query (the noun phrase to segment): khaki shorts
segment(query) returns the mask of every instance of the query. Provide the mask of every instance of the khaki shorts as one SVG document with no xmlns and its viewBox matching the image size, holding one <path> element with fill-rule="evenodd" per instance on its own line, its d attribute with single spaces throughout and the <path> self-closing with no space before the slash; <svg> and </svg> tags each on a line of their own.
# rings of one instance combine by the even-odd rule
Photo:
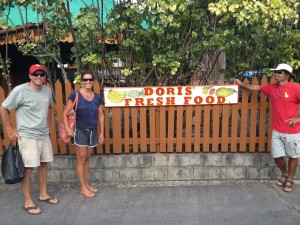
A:
<svg viewBox="0 0 300 225">
<path fill-rule="evenodd" d="M 25 168 L 26 167 L 39 167 L 41 162 L 49 162 L 53 161 L 53 155 L 51 142 L 49 137 L 48 135 L 42 139 L 29 139 L 24 137 L 20 137 L 20 139 L 18 140 L 20 152 L 21 153 Z"/>
<path fill-rule="evenodd" d="M 287 156 L 293 158 L 299 158 L 300 156 L 300 133 L 294 134 L 286 134 L 278 132 L 274 130 L 272 132 L 271 146 L 271 150 L 273 158 L 277 158 Z"/>
</svg>

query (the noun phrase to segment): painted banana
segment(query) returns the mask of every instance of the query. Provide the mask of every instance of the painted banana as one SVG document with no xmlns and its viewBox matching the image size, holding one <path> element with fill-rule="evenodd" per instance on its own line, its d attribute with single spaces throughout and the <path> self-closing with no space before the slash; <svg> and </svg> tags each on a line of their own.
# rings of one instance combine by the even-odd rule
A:
<svg viewBox="0 0 300 225">
<path fill-rule="evenodd" d="M 216 91 L 216 95 L 219 96 L 227 97 L 235 93 L 236 92 L 238 92 L 233 88 L 229 88 L 221 87 L 223 88 L 218 88 Z"/>
<path fill-rule="evenodd" d="M 112 89 L 108 91 L 108 95 L 107 96 L 110 101 L 114 103 L 121 103 L 124 99 L 126 97 L 127 93 L 126 91 L 120 91 L 113 89 Z"/>
</svg>

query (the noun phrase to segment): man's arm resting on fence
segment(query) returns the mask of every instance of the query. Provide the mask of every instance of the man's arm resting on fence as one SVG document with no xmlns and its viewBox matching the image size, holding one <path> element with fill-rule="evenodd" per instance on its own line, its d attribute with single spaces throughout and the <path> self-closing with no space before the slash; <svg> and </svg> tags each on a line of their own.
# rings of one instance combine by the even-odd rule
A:
<svg viewBox="0 0 300 225">
<path fill-rule="evenodd" d="M 1 116 L 3 125 L 5 125 L 2 127 L 5 127 L 7 132 L 10 139 L 13 140 L 13 141 L 18 139 L 19 137 L 17 130 L 12 128 L 12 126 L 10 120 L 9 114 L 7 109 L 2 106 L 1 105 L 0 110 Z"/>
<path fill-rule="evenodd" d="M 245 88 L 249 90 L 258 91 L 260 90 L 260 85 L 246 84 L 242 82 L 238 79 L 236 79 L 235 78 L 234 83 L 239 85 L 240 86 Z"/>
</svg>

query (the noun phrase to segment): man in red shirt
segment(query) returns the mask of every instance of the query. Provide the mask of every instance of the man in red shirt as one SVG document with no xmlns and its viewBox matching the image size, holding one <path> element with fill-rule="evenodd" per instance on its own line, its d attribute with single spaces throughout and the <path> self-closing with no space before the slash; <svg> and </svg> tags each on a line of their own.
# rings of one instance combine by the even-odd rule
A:
<svg viewBox="0 0 300 225">
<path fill-rule="evenodd" d="M 249 90 L 254 90 L 259 91 L 259 90 L 270 98 L 272 105 L 272 130 L 271 152 L 276 164 L 282 173 L 281 177 L 276 183 L 278 186 L 283 187 L 283 191 L 290 192 L 293 190 L 293 178 L 294 178 L 298 163 L 298 159 L 300 156 L 300 118 L 298 115 L 298 111 L 300 100 L 300 85 L 290 82 L 291 78 L 295 78 L 297 76 L 291 72 L 293 72 L 293 68 L 286 64 L 279 64 L 276 69 L 272 69 L 275 73 L 275 77 L 276 83 L 267 85 L 255 85 L 242 83 L 239 79 L 235 79 L 233 82 Z M 287 165 L 284 157 L 288 157 L 288 165 Z"/>
</svg>

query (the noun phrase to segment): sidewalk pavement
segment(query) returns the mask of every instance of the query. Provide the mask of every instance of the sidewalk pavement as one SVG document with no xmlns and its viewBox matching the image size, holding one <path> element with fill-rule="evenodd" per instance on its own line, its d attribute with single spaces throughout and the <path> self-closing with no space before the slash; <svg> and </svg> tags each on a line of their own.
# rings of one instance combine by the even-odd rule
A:
<svg viewBox="0 0 300 225">
<path fill-rule="evenodd" d="M 130 185 L 100 186 L 100 191 L 95 198 L 87 199 L 80 195 L 77 184 L 49 184 L 49 193 L 53 196 L 58 197 L 61 202 L 57 205 L 52 205 L 38 201 L 38 184 L 33 184 L 33 195 L 37 205 L 44 211 L 39 215 L 30 215 L 22 209 L 24 202 L 20 184 L 10 185 L 0 184 L 0 225 L 34 225 L 38 224 L 53 225 L 89 225 L 93 224 L 110 225 L 232 225 L 300 225 L 300 182 L 295 183 L 293 193 L 286 193 L 269 181 L 250 181 L 227 182 L 212 182 L 196 184 L 182 183 L 178 184 Z"/>
</svg>

